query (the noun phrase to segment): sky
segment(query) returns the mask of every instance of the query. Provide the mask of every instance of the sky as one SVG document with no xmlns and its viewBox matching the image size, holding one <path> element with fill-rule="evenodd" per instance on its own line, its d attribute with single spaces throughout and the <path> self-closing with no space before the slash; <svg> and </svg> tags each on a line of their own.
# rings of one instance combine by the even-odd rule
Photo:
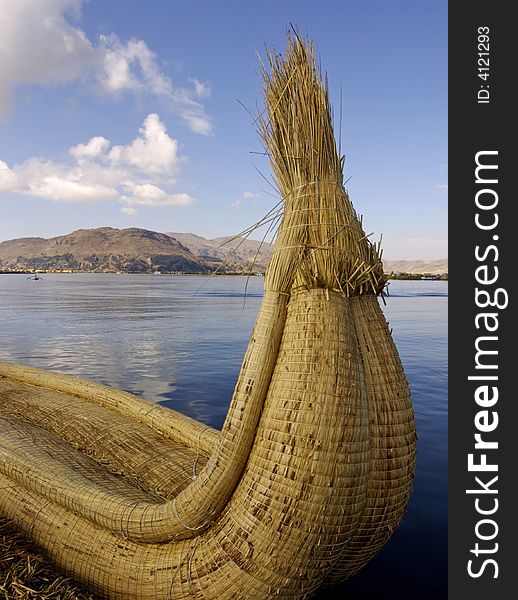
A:
<svg viewBox="0 0 518 600">
<path fill-rule="evenodd" d="M 0 0 L 0 241 L 22 237 L 54 237 L 82 228 L 105 227 L 139 227 L 164 232 L 190 232 L 209 238 L 237 234 L 259 220 L 278 202 L 268 162 L 251 115 L 261 109 L 261 82 L 258 57 L 265 58 L 265 47 L 283 53 L 290 24 L 313 40 L 329 80 L 337 136 L 346 159 L 344 176 L 349 196 L 374 242 L 382 235 L 385 259 L 434 259 L 447 257 L 447 0 L 263 0 L 260 4 L 234 0 L 146 0 Z"/>
</svg>

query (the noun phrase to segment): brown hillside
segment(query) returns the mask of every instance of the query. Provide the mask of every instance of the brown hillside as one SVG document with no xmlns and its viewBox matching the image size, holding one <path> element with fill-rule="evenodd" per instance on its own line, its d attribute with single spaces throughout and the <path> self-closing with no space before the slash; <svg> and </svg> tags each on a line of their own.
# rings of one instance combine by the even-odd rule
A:
<svg viewBox="0 0 518 600">
<path fill-rule="evenodd" d="M 117 271 L 146 272 L 155 270 L 200 272 L 208 270 L 206 264 L 199 260 L 181 243 L 168 235 L 139 228 L 119 229 L 104 227 L 96 229 L 80 229 L 69 234 L 48 239 L 40 238 L 24 238 L 0 242 L 0 269 L 35 269 L 54 270 Z"/>
<path fill-rule="evenodd" d="M 200 236 L 190 233 L 182 233 L 172 232 L 167 234 L 178 240 L 188 248 L 194 255 L 203 259 L 214 259 L 222 261 L 229 265 L 241 265 L 243 269 L 249 268 L 253 265 L 255 269 L 264 270 L 269 262 L 272 250 L 272 245 L 255 240 L 251 240 L 240 237 L 233 239 L 232 236 L 225 236 L 212 239 L 206 239 Z"/>
</svg>

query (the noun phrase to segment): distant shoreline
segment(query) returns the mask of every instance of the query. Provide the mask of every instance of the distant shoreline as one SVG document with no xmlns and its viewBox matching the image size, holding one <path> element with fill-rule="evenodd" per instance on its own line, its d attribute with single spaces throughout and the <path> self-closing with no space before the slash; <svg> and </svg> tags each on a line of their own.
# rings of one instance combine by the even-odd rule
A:
<svg viewBox="0 0 518 600">
<path fill-rule="evenodd" d="M 158 275 L 152 271 L 146 272 L 124 272 L 102 271 L 82 271 L 78 270 L 70 271 L 38 270 L 34 271 L 26 270 L 0 270 L 0 275 L 5 274 L 31 275 L 36 274 L 96 274 L 119 275 Z M 189 272 L 161 272 L 160 275 L 174 276 L 181 275 L 216 276 L 264 276 L 263 272 L 246 273 L 244 272 Z M 431 273 L 398 273 L 396 274 L 387 274 L 390 280 L 421 280 Z M 448 273 L 445 274 L 433 274 L 439 277 L 436 279 L 427 279 L 426 281 L 448 281 Z"/>
</svg>

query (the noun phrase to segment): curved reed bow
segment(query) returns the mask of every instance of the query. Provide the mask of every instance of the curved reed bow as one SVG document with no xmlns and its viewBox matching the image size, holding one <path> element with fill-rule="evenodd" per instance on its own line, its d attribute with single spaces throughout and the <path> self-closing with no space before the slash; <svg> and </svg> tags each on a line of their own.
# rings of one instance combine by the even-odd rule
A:
<svg viewBox="0 0 518 600">
<path fill-rule="evenodd" d="M 266 277 L 264 297 L 221 433 L 178 414 L 122 392 L 79 379 L 6 363 L 0 363 L 0 515 L 10 519 L 54 560 L 59 569 L 89 586 L 98 596 L 115 599 L 218 598 L 306 598 L 321 586 L 334 584 L 356 573 L 387 541 L 404 513 L 411 490 L 415 459 L 415 426 L 408 385 L 378 299 L 386 283 L 378 248 L 369 241 L 343 187 L 342 161 L 336 150 L 327 89 L 317 68 L 312 46 L 290 36 L 285 58 L 270 53 L 268 67 L 263 66 L 266 110 L 257 121 L 285 207 Z"/>
</svg>

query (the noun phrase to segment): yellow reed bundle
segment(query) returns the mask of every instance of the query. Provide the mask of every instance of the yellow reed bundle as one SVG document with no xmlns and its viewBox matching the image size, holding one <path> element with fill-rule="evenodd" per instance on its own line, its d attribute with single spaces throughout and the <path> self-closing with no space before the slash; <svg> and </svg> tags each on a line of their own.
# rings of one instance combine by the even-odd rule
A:
<svg viewBox="0 0 518 600">
<path fill-rule="evenodd" d="M 327 90 L 318 71 L 312 47 L 291 36 L 284 59 L 271 54 L 268 69 L 264 66 L 265 110 L 258 122 L 285 207 L 265 281 L 265 294 L 221 433 L 126 393 L 79 379 L 0 362 L 0 516 L 10 519 L 52 559 L 60 570 L 89 587 L 98 596 L 116 600 L 302 598 L 355 573 L 379 550 L 402 518 L 411 489 L 415 458 L 415 431 L 408 385 L 377 298 L 386 283 L 378 250 L 367 238 L 342 183 L 342 162 L 336 150 Z"/>
<path fill-rule="evenodd" d="M 279 191 L 285 202 L 283 219 L 267 275 L 267 284 L 278 291 L 290 292 L 292 287 L 337 289 L 346 296 L 381 293 L 386 283 L 381 259 L 363 231 L 360 222 L 343 186 L 342 160 L 337 153 L 328 94 L 316 65 L 313 47 L 303 43 L 296 37 L 290 37 L 285 58 L 273 52 L 269 54 L 270 72 L 263 66 L 266 111 L 260 117 L 260 129 Z"/>
</svg>

